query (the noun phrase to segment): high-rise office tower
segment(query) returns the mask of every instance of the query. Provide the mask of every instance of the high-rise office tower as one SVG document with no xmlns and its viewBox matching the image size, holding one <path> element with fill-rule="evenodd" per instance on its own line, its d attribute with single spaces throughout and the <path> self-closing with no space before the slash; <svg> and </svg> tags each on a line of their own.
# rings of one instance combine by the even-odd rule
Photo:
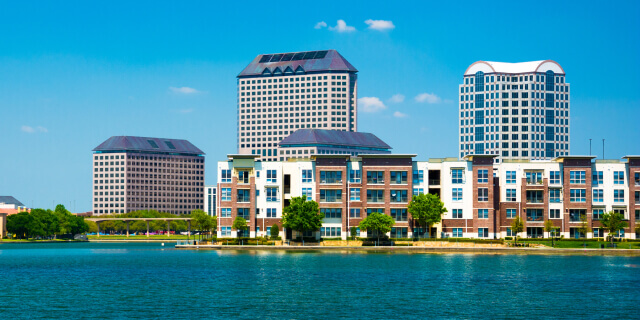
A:
<svg viewBox="0 0 640 320">
<path fill-rule="evenodd" d="M 490 154 L 497 155 L 496 162 L 508 159 L 547 160 L 557 157 L 569 155 L 570 151 L 570 97 L 569 83 L 565 81 L 566 74 L 559 64 L 551 60 L 516 63 L 478 61 L 469 66 L 464 75 L 464 82 L 460 85 L 459 114 L 460 158 L 470 154 Z"/>
<path fill-rule="evenodd" d="M 298 129 L 309 128 L 349 131 L 357 131 L 357 70 L 335 50 L 298 52 L 258 55 L 238 76 L 238 111 L 237 115 L 238 129 L 237 143 L 238 153 L 260 155 L 263 160 L 270 161 L 281 160 L 277 152 L 278 142 Z"/>
<path fill-rule="evenodd" d="M 125 136 L 113 136 L 96 147 L 92 156 L 93 170 L 93 215 L 126 213 L 139 210 L 153 210 L 176 214 L 187 214 L 196 209 L 203 210 L 204 188 L 204 153 L 187 140 L 168 139 Z"/>
</svg>

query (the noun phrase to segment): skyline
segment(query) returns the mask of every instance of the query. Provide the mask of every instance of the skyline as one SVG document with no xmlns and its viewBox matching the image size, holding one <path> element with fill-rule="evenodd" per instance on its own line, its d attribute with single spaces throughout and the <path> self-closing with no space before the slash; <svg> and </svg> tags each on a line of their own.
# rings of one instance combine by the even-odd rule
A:
<svg viewBox="0 0 640 320">
<path fill-rule="evenodd" d="M 10 3 L 0 15 L 5 38 L 0 47 L 0 101 L 4 123 L 0 130 L 4 158 L 0 156 L 0 195 L 12 195 L 29 207 L 47 207 L 61 202 L 74 212 L 91 210 L 91 150 L 110 137 L 120 135 L 186 139 L 206 153 L 205 184 L 215 184 L 215 164 L 236 150 L 237 76 L 258 54 L 335 49 L 358 69 L 358 131 L 373 133 L 393 147 L 392 153 L 417 153 L 417 159 L 458 156 L 458 87 L 468 66 L 479 60 L 517 62 L 551 59 L 564 66 L 571 89 L 571 155 L 589 154 L 589 138 L 593 139 L 592 154 L 602 158 L 601 140 L 606 138 L 605 157 L 609 159 L 640 153 L 637 141 L 640 137 L 632 112 L 639 101 L 634 85 L 640 80 L 640 45 L 637 40 L 640 22 L 636 15 L 640 7 L 637 2 L 585 3 L 578 7 L 570 3 L 540 2 L 540 8 L 554 7 L 554 11 L 530 9 L 528 5 L 504 1 L 489 9 L 480 4 L 414 3 L 415 11 L 381 2 L 365 6 L 355 3 L 304 8 L 279 8 L 279 14 L 287 19 L 264 19 L 264 10 L 247 11 L 229 4 L 193 4 L 112 2 L 108 8 L 80 2 L 64 6 L 54 2 L 33 4 Z"/>
</svg>

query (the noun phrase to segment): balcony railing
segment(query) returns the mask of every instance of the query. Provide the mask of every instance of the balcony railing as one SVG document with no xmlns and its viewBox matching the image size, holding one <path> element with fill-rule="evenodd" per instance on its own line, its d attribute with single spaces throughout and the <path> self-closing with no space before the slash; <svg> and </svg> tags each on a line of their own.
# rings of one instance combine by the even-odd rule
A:
<svg viewBox="0 0 640 320">
<path fill-rule="evenodd" d="M 542 179 L 527 179 L 526 181 L 527 185 L 542 185 L 543 183 Z"/>
<path fill-rule="evenodd" d="M 527 215 L 526 219 L 528 220 L 526 221 L 541 222 L 544 220 L 542 215 Z"/>
<path fill-rule="evenodd" d="M 440 185 L 441 181 L 440 179 L 429 179 L 428 181 L 429 185 Z"/>
<path fill-rule="evenodd" d="M 529 204 L 539 204 L 544 202 L 542 198 L 527 198 L 526 201 Z"/>
</svg>

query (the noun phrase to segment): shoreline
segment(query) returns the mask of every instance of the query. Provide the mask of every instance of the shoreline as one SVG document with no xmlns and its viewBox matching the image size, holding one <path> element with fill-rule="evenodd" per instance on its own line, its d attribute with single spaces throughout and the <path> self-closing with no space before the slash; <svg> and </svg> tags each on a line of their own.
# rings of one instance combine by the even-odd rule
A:
<svg viewBox="0 0 640 320">
<path fill-rule="evenodd" d="M 489 254 L 498 255 L 502 254 L 509 255 L 578 255 L 601 256 L 640 256 L 640 249 L 595 249 L 553 248 L 521 248 L 499 247 L 398 247 L 388 246 L 366 247 L 340 246 L 331 247 L 325 246 L 247 246 L 199 245 L 176 245 L 174 248 L 184 250 L 214 250 L 259 251 L 331 251 L 372 252 L 401 253 L 446 254 Z"/>
</svg>

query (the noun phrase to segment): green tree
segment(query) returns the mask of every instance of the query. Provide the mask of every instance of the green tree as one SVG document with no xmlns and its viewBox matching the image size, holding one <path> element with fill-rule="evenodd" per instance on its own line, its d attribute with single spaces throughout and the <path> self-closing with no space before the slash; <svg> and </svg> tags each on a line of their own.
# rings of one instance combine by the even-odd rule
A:
<svg viewBox="0 0 640 320">
<path fill-rule="evenodd" d="M 623 221 L 624 217 L 621 213 L 618 213 L 611 211 L 610 212 L 604 213 L 601 218 L 600 222 L 604 230 L 608 231 L 611 240 L 611 244 L 613 244 L 614 236 L 618 231 L 627 227 L 627 222 Z M 638 230 L 638 227 L 635 228 Z"/>
<path fill-rule="evenodd" d="M 20 239 L 29 239 L 29 228 L 30 222 L 33 218 L 29 214 L 28 212 L 21 212 L 16 214 L 10 215 L 7 218 L 7 223 L 6 227 L 7 231 Z"/>
<path fill-rule="evenodd" d="M 293 197 L 291 200 L 290 205 L 283 209 L 282 224 L 284 228 L 291 229 L 303 234 L 307 231 L 315 231 L 320 230 L 324 216 L 323 214 L 319 212 L 319 208 L 318 203 L 312 200 L 307 202 L 306 197 Z"/>
<path fill-rule="evenodd" d="M 270 232 L 270 236 L 273 238 L 277 238 L 279 235 L 280 229 L 278 225 L 276 224 L 275 224 L 271 227 Z"/>
<path fill-rule="evenodd" d="M 391 229 L 395 222 L 391 217 L 382 213 L 377 212 L 373 212 L 360 222 L 359 226 L 361 230 L 372 231 L 376 231 L 377 235 L 378 243 L 380 239 L 380 235 L 388 233 Z"/>
<path fill-rule="evenodd" d="M 587 233 L 591 232 L 591 228 L 589 227 L 587 218 L 586 214 L 581 214 L 580 217 L 580 221 L 581 221 L 580 225 L 578 229 L 579 232 L 581 237 L 587 237 Z"/>
<path fill-rule="evenodd" d="M 37 209 L 33 209 L 29 214 L 33 217 L 34 225 L 34 233 L 36 229 L 37 231 L 38 235 L 42 237 L 50 238 L 54 235 L 59 232 L 59 227 L 58 218 L 51 210 Z"/>
<path fill-rule="evenodd" d="M 217 219 L 210 216 L 202 210 L 195 210 L 191 212 L 191 216 L 194 220 L 195 225 L 198 230 L 206 232 L 209 235 L 212 229 L 217 229 Z"/>
<path fill-rule="evenodd" d="M 353 225 L 350 229 L 350 236 L 355 239 L 355 238 L 357 235 L 357 228 L 354 226 Z"/>
<path fill-rule="evenodd" d="M 544 224 L 544 231 L 548 233 L 548 235 L 552 240 L 552 248 L 554 245 L 554 239 L 556 235 L 556 230 L 559 229 L 559 228 L 554 225 L 552 220 L 546 220 Z"/>
<path fill-rule="evenodd" d="M 515 234 L 514 238 L 515 240 L 516 245 L 517 243 L 518 233 L 522 232 L 524 229 L 524 223 L 522 219 L 518 214 L 512 221 L 511 226 L 511 230 L 513 234 Z"/>
<path fill-rule="evenodd" d="M 408 206 L 408 211 L 412 217 L 419 225 L 428 229 L 428 238 L 431 234 L 431 227 L 435 224 L 441 222 L 442 216 L 447 210 L 444 206 L 444 204 L 436 194 L 421 194 L 413 196 L 411 201 Z"/>
<path fill-rule="evenodd" d="M 89 231 L 89 226 L 83 217 L 72 215 L 69 219 L 70 221 L 70 232 L 72 235 L 81 234 L 86 232 Z"/>
<path fill-rule="evenodd" d="M 237 216 L 233 222 L 232 227 L 234 229 L 237 231 L 243 231 L 248 229 L 247 221 L 242 217 L 241 216 Z"/>
</svg>

